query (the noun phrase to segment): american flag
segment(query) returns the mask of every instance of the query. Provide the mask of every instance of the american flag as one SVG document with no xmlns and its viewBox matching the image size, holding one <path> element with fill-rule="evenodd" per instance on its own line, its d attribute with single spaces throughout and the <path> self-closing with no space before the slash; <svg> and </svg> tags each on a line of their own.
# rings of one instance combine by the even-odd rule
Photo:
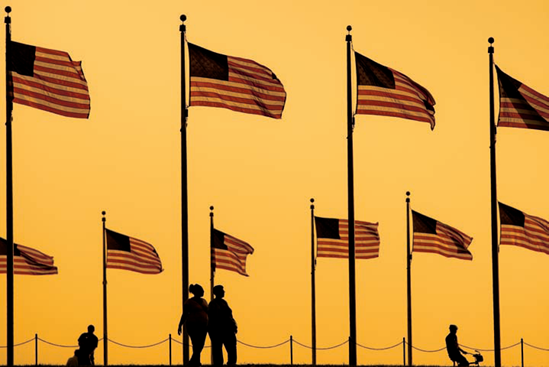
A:
<svg viewBox="0 0 549 367">
<path fill-rule="evenodd" d="M 13 102 L 61 115 L 76 118 L 88 118 L 90 111 L 90 100 L 87 83 L 81 65 L 81 61 L 73 61 L 67 52 L 48 49 L 14 42 L 8 44 L 8 77 L 10 81 L 10 92 Z"/>
<path fill-rule="evenodd" d="M 190 60 L 190 106 L 203 106 L 227 108 L 234 111 L 265 116 L 277 119 L 281 118 L 286 98 L 286 93 L 282 84 L 271 70 L 264 66 L 251 60 L 219 54 L 190 43 L 188 43 Z"/>
<path fill-rule="evenodd" d="M 413 247 L 412 252 L 435 253 L 446 257 L 467 260 L 471 260 L 474 258 L 468 248 L 473 238 L 454 228 L 412 210 L 413 218 Z"/>
<path fill-rule="evenodd" d="M 315 221 L 317 237 L 317 257 L 342 258 L 349 258 L 349 220 L 315 217 Z M 380 239 L 378 231 L 378 223 L 372 223 L 355 220 L 355 259 L 368 259 L 375 258 L 379 256 Z"/>
<path fill-rule="evenodd" d="M 434 107 L 435 101 L 429 91 L 402 73 L 382 65 L 360 54 L 355 52 L 357 79 L 357 114 L 390 116 L 430 123 L 431 129 L 435 127 Z"/>
<path fill-rule="evenodd" d="M 134 238 L 106 229 L 107 257 L 107 268 L 128 270 L 146 274 L 157 274 L 162 272 L 162 265 L 158 254 L 152 245 L 144 241 Z"/>
<path fill-rule="evenodd" d="M 549 130 L 549 97 L 545 96 L 507 75 L 496 65 L 496 71 L 497 71 L 500 95 L 500 108 L 498 126 L 509 127 L 544 130 Z"/>
<path fill-rule="evenodd" d="M 47 275 L 58 274 L 58 269 L 54 265 L 53 257 L 45 254 L 35 249 L 21 245 L 14 244 L 14 274 L 23 275 Z M 0 273 L 7 273 L 7 264 L 8 244 L 6 240 L 0 237 Z"/>
<path fill-rule="evenodd" d="M 549 254 L 549 222 L 541 218 L 529 215 L 523 212 L 499 202 L 500 218 L 500 245 L 512 245 L 522 247 L 530 250 Z"/>
<path fill-rule="evenodd" d="M 253 254 L 254 249 L 247 243 L 234 237 L 212 228 L 211 249 L 211 261 L 213 269 L 223 269 L 236 272 L 247 277 L 246 266 L 246 259 L 249 254 Z"/>
</svg>

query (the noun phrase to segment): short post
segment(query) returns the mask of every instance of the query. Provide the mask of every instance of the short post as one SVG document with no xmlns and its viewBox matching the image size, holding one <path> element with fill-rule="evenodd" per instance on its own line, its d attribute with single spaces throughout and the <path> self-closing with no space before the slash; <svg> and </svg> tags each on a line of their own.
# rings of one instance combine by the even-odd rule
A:
<svg viewBox="0 0 549 367">
<path fill-rule="evenodd" d="M 35 336 L 35 365 L 38 366 L 38 337 L 36 333 Z"/>
<path fill-rule="evenodd" d="M 170 332 L 169 337 L 169 364 L 171 367 L 172 363 L 172 336 Z"/>
<path fill-rule="evenodd" d="M 293 365 L 293 337 L 294 336 L 290 335 L 290 361 L 291 363 L 289 364 Z"/>
<path fill-rule="evenodd" d="M 403 348 L 403 366 L 406 367 L 406 339 L 407 338 L 403 337 L 403 342 L 402 340 Z"/>
<path fill-rule="evenodd" d="M 523 338 L 521 338 L 521 367 L 524 367 L 524 345 Z"/>
</svg>

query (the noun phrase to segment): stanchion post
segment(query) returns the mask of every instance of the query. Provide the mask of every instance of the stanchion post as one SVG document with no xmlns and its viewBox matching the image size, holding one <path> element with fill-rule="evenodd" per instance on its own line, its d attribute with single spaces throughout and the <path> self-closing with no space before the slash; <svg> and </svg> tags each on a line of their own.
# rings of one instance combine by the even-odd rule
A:
<svg viewBox="0 0 549 367">
<path fill-rule="evenodd" d="M 36 333 L 35 336 L 35 365 L 38 366 L 38 337 Z"/>
<path fill-rule="evenodd" d="M 407 338 L 403 337 L 403 342 L 402 340 L 403 348 L 403 366 L 406 367 L 406 339 Z"/>
<path fill-rule="evenodd" d="M 524 345 L 523 338 L 521 338 L 521 367 L 524 367 Z"/>
<path fill-rule="evenodd" d="M 169 337 L 169 364 L 171 367 L 172 363 L 172 336 L 170 332 Z"/>
<path fill-rule="evenodd" d="M 290 335 L 290 361 L 291 363 L 289 364 L 293 365 L 293 337 L 294 336 Z"/>
</svg>

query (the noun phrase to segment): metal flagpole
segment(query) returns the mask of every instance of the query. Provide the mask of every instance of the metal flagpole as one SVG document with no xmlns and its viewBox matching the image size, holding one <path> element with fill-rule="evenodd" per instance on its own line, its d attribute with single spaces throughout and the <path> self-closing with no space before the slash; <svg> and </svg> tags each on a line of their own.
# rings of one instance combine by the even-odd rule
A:
<svg viewBox="0 0 549 367">
<path fill-rule="evenodd" d="M 494 40 L 491 36 L 488 40 L 490 44 L 488 49 L 489 57 L 489 64 L 490 118 L 490 150 L 491 184 L 491 223 L 492 245 L 492 265 L 493 287 L 493 306 L 494 328 L 494 359 L 495 367 L 501 367 L 500 321 L 499 294 L 499 262 L 498 258 L 499 254 L 498 237 L 498 209 L 497 192 L 496 169 L 496 127 L 495 122 L 494 99 L 493 57 L 494 50 L 493 46 Z"/>
<path fill-rule="evenodd" d="M 11 11 L 11 7 L 7 6 L 5 10 L 7 14 L 5 18 L 6 40 L 6 202 L 7 250 L 7 326 L 7 366 L 14 366 L 14 243 L 13 220 L 13 198 L 12 153 L 12 113 L 13 107 L 11 99 L 10 90 L 11 78 L 9 72 L 9 59 L 8 52 L 11 39 L 11 19 L 9 15 Z"/>
<path fill-rule="evenodd" d="M 407 263 L 407 311 L 408 331 L 407 335 L 408 341 L 408 366 L 412 366 L 412 325 L 412 314 L 411 291 L 411 264 L 412 256 L 410 240 L 410 193 L 409 191 L 405 193 L 407 194 L 406 203 L 407 229 L 407 251 L 406 255 Z"/>
<path fill-rule="evenodd" d="M 106 233 L 106 212 L 102 210 L 102 220 L 103 226 L 102 230 L 103 242 L 103 331 L 104 361 L 104 366 L 108 366 L 108 334 L 107 311 L 107 256 Z"/>
<path fill-rule="evenodd" d="M 210 301 L 214 299 L 213 289 L 215 284 L 215 269 L 212 258 L 214 249 L 213 245 L 214 237 L 213 239 L 214 224 L 213 220 L 214 216 L 213 209 L 214 211 L 214 206 L 210 206 Z M 211 349 L 211 361 L 212 367 L 214 364 L 214 352 L 212 347 Z"/>
<path fill-rule="evenodd" d="M 316 366 L 316 296 L 315 273 L 315 269 L 316 265 L 315 254 L 314 227 L 314 198 L 309 199 L 311 203 L 310 207 L 311 211 L 311 292 L 312 300 L 311 302 L 312 312 L 311 311 L 312 318 L 312 366 Z"/>
<path fill-rule="evenodd" d="M 349 25 L 347 28 L 348 34 L 346 35 L 347 49 L 347 133 L 348 179 L 348 220 L 349 242 L 349 298 L 350 320 L 349 364 L 351 366 L 357 366 L 356 335 L 356 296 L 355 273 L 355 255 L 354 202 L 353 142 L 353 135 L 354 119 L 352 111 L 351 68 L 351 47 L 352 37 L 350 32 L 353 28 Z"/>
<path fill-rule="evenodd" d="M 182 307 L 188 299 L 189 278 L 188 263 L 188 200 L 187 177 L 187 149 L 186 142 L 187 138 L 186 133 L 187 121 L 188 113 L 186 103 L 186 90 L 185 67 L 185 45 L 186 27 L 184 23 L 186 19 L 186 15 L 181 15 L 180 19 L 182 23 L 179 28 L 181 33 L 181 124 L 180 128 L 181 136 L 181 158 L 182 192 L 181 190 L 182 210 Z M 183 327 L 183 341 L 182 345 L 183 355 L 183 363 L 186 365 L 189 361 L 189 338 L 186 326 L 186 323 Z"/>
</svg>

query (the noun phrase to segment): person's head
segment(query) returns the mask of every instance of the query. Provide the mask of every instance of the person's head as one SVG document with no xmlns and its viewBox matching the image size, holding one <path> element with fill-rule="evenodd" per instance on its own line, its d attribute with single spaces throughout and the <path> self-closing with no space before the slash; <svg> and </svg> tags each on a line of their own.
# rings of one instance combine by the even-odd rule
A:
<svg viewBox="0 0 549 367">
<path fill-rule="evenodd" d="M 89 325 L 88 327 L 88 331 L 89 333 L 93 333 L 95 330 L 95 329 L 94 325 Z"/>
<path fill-rule="evenodd" d="M 457 332 L 458 328 L 456 325 L 451 324 L 449 327 L 450 332 L 455 334 Z"/>
<path fill-rule="evenodd" d="M 222 285 L 217 285 L 213 287 L 213 294 L 214 294 L 216 298 L 223 298 L 225 294 L 225 293 L 224 289 Z"/>
<path fill-rule="evenodd" d="M 202 287 L 198 284 L 191 284 L 189 287 L 189 292 L 193 294 L 196 297 L 201 297 L 204 295 L 204 291 Z"/>
</svg>

